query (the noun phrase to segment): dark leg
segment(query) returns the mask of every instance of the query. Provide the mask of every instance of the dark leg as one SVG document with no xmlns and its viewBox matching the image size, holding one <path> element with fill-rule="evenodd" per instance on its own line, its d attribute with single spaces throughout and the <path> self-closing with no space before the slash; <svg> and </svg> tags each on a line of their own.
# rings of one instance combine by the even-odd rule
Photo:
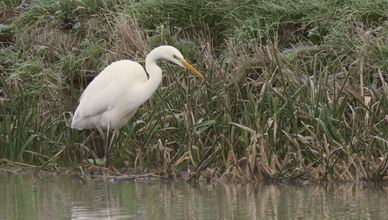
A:
<svg viewBox="0 0 388 220">
<path fill-rule="evenodd" d="M 109 129 L 107 129 L 107 131 L 106 136 L 102 128 L 101 127 L 97 127 L 98 132 L 99 132 L 102 139 L 104 143 L 104 156 L 106 160 L 107 151 L 108 139 L 109 132 Z"/>
<path fill-rule="evenodd" d="M 112 135 L 110 143 L 106 150 L 106 166 L 107 168 L 111 167 L 112 163 L 112 153 L 111 153 L 113 141 L 115 140 L 118 135 L 118 130 L 114 130 Z"/>
</svg>

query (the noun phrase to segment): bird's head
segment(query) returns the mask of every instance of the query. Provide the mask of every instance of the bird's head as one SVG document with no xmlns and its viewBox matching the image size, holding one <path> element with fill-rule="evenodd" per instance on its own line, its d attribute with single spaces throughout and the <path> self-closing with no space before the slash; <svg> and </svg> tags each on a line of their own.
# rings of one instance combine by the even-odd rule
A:
<svg viewBox="0 0 388 220">
<path fill-rule="evenodd" d="M 178 65 L 186 68 L 190 71 L 197 76 L 202 78 L 204 77 L 203 74 L 190 64 L 183 56 L 178 49 L 175 48 L 171 46 L 161 46 L 162 50 L 163 48 L 163 53 L 161 53 L 163 59 L 169 60 L 169 61 L 174 63 Z"/>
</svg>

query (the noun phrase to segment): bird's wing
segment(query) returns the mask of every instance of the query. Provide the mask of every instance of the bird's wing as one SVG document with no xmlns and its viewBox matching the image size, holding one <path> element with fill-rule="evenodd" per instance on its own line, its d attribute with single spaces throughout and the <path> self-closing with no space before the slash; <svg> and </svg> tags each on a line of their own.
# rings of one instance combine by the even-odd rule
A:
<svg viewBox="0 0 388 220">
<path fill-rule="evenodd" d="M 96 116 L 103 113 L 108 110 L 112 109 L 119 100 L 122 95 L 129 91 L 129 88 L 136 83 L 145 82 L 147 79 L 147 75 L 143 67 L 138 63 L 128 60 L 122 60 L 113 63 L 105 68 L 86 88 L 81 96 L 80 103 L 76 111 L 77 117 L 87 117 Z"/>
</svg>

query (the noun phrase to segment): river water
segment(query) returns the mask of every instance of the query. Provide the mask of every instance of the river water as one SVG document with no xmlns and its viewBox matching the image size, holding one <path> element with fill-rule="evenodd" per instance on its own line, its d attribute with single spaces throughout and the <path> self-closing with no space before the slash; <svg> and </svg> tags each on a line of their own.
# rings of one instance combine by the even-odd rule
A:
<svg viewBox="0 0 388 220">
<path fill-rule="evenodd" d="M 194 185 L 183 182 L 171 182 L 151 180 L 138 180 L 117 183 L 101 179 L 95 179 L 82 183 L 76 178 L 61 175 L 55 176 L 49 175 L 35 179 L 30 175 L 0 175 L 0 219 L 123 219 L 374 219 L 388 219 L 388 188 L 372 185 L 346 184 L 322 186 L 302 185 L 240 185 L 232 184 Z"/>
</svg>

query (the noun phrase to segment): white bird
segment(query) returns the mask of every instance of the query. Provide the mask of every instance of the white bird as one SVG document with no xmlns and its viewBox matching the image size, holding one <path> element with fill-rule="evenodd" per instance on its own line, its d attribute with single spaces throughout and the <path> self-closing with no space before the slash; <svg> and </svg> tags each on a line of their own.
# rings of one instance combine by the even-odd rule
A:
<svg viewBox="0 0 388 220">
<path fill-rule="evenodd" d="M 162 79 L 162 69 L 157 65 L 157 61 L 162 59 L 170 61 L 178 65 L 186 68 L 199 77 L 203 78 L 203 75 L 188 62 L 183 57 L 179 50 L 171 46 L 159 46 L 151 51 L 147 56 L 145 62 L 145 70 L 139 63 L 129 60 L 120 60 L 109 65 L 98 75 L 97 75 L 87 87 L 81 96 L 79 104 L 74 114 L 71 124 L 71 128 L 75 128 L 80 130 L 85 129 L 96 128 L 104 139 L 103 130 L 107 130 L 107 141 L 110 128 L 114 131 L 108 147 L 106 141 L 105 152 L 107 166 L 109 166 L 108 158 L 113 140 L 118 133 L 118 130 L 125 125 L 136 112 L 138 108 L 150 98 L 157 89 Z"/>
</svg>

